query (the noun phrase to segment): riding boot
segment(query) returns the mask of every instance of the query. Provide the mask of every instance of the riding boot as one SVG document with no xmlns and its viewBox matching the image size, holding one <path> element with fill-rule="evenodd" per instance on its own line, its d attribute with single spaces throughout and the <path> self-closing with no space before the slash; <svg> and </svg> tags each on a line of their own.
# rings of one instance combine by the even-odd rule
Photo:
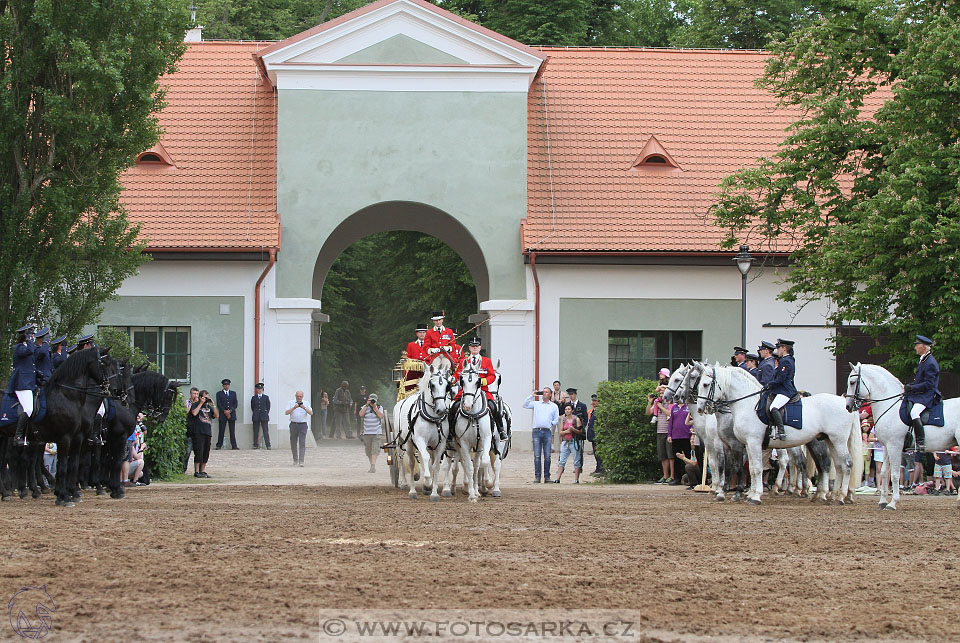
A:
<svg viewBox="0 0 960 643">
<path fill-rule="evenodd" d="M 103 416 L 95 415 L 93 421 L 90 434 L 88 438 L 88 444 L 98 444 L 102 446 L 104 443 L 102 435 L 103 420 Z"/>
<path fill-rule="evenodd" d="M 448 414 L 448 431 L 446 439 L 447 448 L 455 448 L 456 425 L 457 417 L 459 413 L 460 405 L 460 400 L 455 400 Z"/>
<path fill-rule="evenodd" d="M 916 450 L 922 452 L 924 451 L 924 427 L 921 418 L 916 418 L 911 420 L 911 426 L 914 432 L 916 443 Z"/>
<path fill-rule="evenodd" d="M 19 446 L 27 446 L 26 432 L 26 428 L 30 418 L 24 413 L 19 414 L 16 426 L 14 439 L 14 443 Z"/>
<path fill-rule="evenodd" d="M 498 410 L 494 400 L 488 400 L 488 407 L 490 414 L 494 421 L 500 441 L 506 440 L 506 435 L 503 427 L 503 423 L 501 415 Z"/>
<path fill-rule="evenodd" d="M 769 411 L 770 417 L 776 430 L 774 439 L 781 441 L 786 439 L 786 437 L 781 409 L 771 407 Z"/>
</svg>

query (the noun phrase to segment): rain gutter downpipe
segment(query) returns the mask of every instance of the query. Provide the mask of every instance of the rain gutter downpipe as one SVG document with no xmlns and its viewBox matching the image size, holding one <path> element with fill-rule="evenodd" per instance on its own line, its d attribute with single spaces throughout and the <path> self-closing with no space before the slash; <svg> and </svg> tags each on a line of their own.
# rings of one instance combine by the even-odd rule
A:
<svg viewBox="0 0 960 643">
<path fill-rule="evenodd" d="M 539 384 L 539 367 L 540 345 L 540 287 L 536 265 L 536 252 L 530 251 L 530 262 L 535 285 L 535 374 L 534 389 L 538 388 Z"/>
<path fill-rule="evenodd" d="M 261 330 L 260 326 L 261 314 L 261 286 L 264 280 L 274 265 L 276 260 L 276 248 L 268 248 L 269 254 L 268 262 L 262 273 L 258 279 L 255 286 L 255 384 L 260 382 L 260 364 Z"/>
</svg>

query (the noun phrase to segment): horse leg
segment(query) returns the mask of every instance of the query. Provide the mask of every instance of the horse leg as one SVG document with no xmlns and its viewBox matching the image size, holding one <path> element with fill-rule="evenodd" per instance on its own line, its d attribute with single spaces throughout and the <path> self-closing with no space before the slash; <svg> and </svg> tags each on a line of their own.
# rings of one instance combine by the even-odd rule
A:
<svg viewBox="0 0 960 643">
<path fill-rule="evenodd" d="M 761 504 L 762 490 L 762 455 L 761 438 L 757 438 L 746 445 L 747 449 L 748 462 L 751 479 L 750 490 L 746 501 L 750 504 L 757 505 Z"/>
<path fill-rule="evenodd" d="M 786 450 L 777 449 L 777 453 L 779 458 L 779 465 L 776 480 L 771 489 L 772 494 L 777 496 L 781 495 L 784 487 L 784 483 L 787 477 L 788 456 Z"/>
<path fill-rule="evenodd" d="M 82 494 L 79 487 L 78 480 L 78 472 L 84 445 L 84 441 L 81 437 L 71 442 L 71 450 L 67 481 L 67 491 L 73 503 L 82 501 Z"/>
<path fill-rule="evenodd" d="M 436 502 L 440 500 L 440 466 L 440 461 L 443 447 L 444 447 L 443 437 L 442 436 L 433 456 L 431 455 L 430 463 L 431 475 L 433 482 L 430 497 L 431 501 Z"/>
<path fill-rule="evenodd" d="M 68 480 L 70 476 L 69 469 L 72 461 L 77 458 L 71 456 L 72 445 L 75 440 L 71 441 L 71 438 L 67 436 L 61 436 L 57 443 L 58 449 L 58 460 L 56 482 L 56 491 L 57 499 L 55 504 L 60 506 L 71 507 L 76 506 L 72 500 Z"/>
<path fill-rule="evenodd" d="M 900 497 L 901 460 L 902 456 L 902 446 L 896 446 L 891 450 L 887 450 L 884 455 L 884 466 L 889 462 L 890 470 L 890 478 L 889 482 L 892 489 L 892 500 L 882 509 L 889 510 L 896 510 Z"/>
<path fill-rule="evenodd" d="M 500 482 L 500 476 L 502 468 L 502 462 L 497 454 L 490 455 L 493 466 L 493 486 L 491 492 L 491 496 L 497 498 L 501 497 Z"/>
<path fill-rule="evenodd" d="M 469 502 L 478 502 L 478 495 L 475 478 L 475 470 L 474 461 L 471 456 L 469 447 L 464 442 L 462 437 L 458 445 L 460 455 L 460 459 L 463 466 L 464 480 Z"/>
<path fill-rule="evenodd" d="M 408 440 L 406 446 L 406 451 L 405 460 L 407 460 L 410 471 L 410 479 L 408 493 L 408 497 L 412 500 L 416 500 L 418 496 L 416 489 L 416 482 L 418 478 L 416 474 L 416 468 L 417 464 L 415 454 L 416 448 L 413 442 L 413 435 Z"/>
<path fill-rule="evenodd" d="M 834 462 L 836 466 L 838 479 L 838 484 L 834 496 L 834 502 L 838 505 L 844 505 L 850 489 L 850 475 L 852 468 L 852 461 L 846 445 L 847 435 L 837 439 L 835 444 L 832 439 L 830 443 Z"/>
</svg>

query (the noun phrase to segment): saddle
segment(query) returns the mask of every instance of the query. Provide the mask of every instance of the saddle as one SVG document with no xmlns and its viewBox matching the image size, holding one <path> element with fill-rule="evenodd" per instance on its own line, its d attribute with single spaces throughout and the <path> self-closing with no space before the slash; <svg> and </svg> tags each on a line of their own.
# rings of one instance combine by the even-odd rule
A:
<svg viewBox="0 0 960 643">
<path fill-rule="evenodd" d="M 944 420 L 943 403 L 942 398 L 938 396 L 934 405 L 926 409 L 921 413 L 920 418 L 923 425 L 942 427 L 944 426 Z M 907 426 L 911 426 L 911 419 L 910 412 L 914 406 L 914 402 L 903 400 L 900 406 L 899 411 L 901 422 Z"/>
<path fill-rule="evenodd" d="M 802 429 L 802 398 L 808 395 L 798 391 L 781 410 L 784 424 L 785 427 L 789 426 L 798 429 Z M 770 406 L 774 395 L 762 395 L 757 405 L 756 410 L 758 419 L 766 425 L 770 427 L 771 423 L 769 414 Z"/>
<path fill-rule="evenodd" d="M 16 423 L 18 419 L 20 411 L 20 404 L 18 399 L 13 391 L 4 391 L 0 404 L 0 427 L 8 426 Z M 46 403 L 45 392 L 41 387 L 34 391 L 34 413 L 32 417 L 33 421 L 42 421 L 46 415 Z"/>
</svg>

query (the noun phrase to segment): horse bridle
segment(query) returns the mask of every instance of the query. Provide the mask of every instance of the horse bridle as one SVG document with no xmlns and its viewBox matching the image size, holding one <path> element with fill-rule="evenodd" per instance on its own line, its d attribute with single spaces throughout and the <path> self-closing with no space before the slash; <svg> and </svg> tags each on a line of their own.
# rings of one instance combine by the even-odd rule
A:
<svg viewBox="0 0 960 643">
<path fill-rule="evenodd" d="M 466 411 L 467 405 L 462 402 L 457 412 L 473 421 L 478 420 L 488 413 L 489 409 L 487 404 L 482 405 L 484 409 L 475 414 Z M 469 374 L 471 382 L 474 375 L 479 376 L 480 372 L 474 369 L 472 365 L 461 374 L 461 387 L 465 375 Z M 482 388 L 478 385 L 477 390 L 468 395 L 472 398 L 469 408 L 472 408 L 476 402 L 476 398 L 482 394 Z M 462 398 L 466 398 L 468 394 L 464 393 Z"/>
<path fill-rule="evenodd" d="M 853 395 L 849 394 L 844 395 L 845 398 L 852 398 L 854 402 L 855 408 L 858 411 L 870 402 L 872 395 L 868 387 L 867 390 L 867 398 L 865 398 L 860 395 L 860 389 L 862 380 L 862 376 L 858 368 L 856 371 L 856 387 Z"/>
<path fill-rule="evenodd" d="M 439 396 L 435 395 L 434 387 L 436 378 L 436 384 L 445 379 L 442 370 L 438 370 L 435 374 L 428 379 L 428 386 L 431 398 L 431 408 L 435 413 L 437 400 L 446 398 L 446 394 Z M 448 415 L 448 411 L 432 416 L 425 410 L 425 404 L 421 395 L 420 415 L 430 422 L 438 425 Z"/>
</svg>

